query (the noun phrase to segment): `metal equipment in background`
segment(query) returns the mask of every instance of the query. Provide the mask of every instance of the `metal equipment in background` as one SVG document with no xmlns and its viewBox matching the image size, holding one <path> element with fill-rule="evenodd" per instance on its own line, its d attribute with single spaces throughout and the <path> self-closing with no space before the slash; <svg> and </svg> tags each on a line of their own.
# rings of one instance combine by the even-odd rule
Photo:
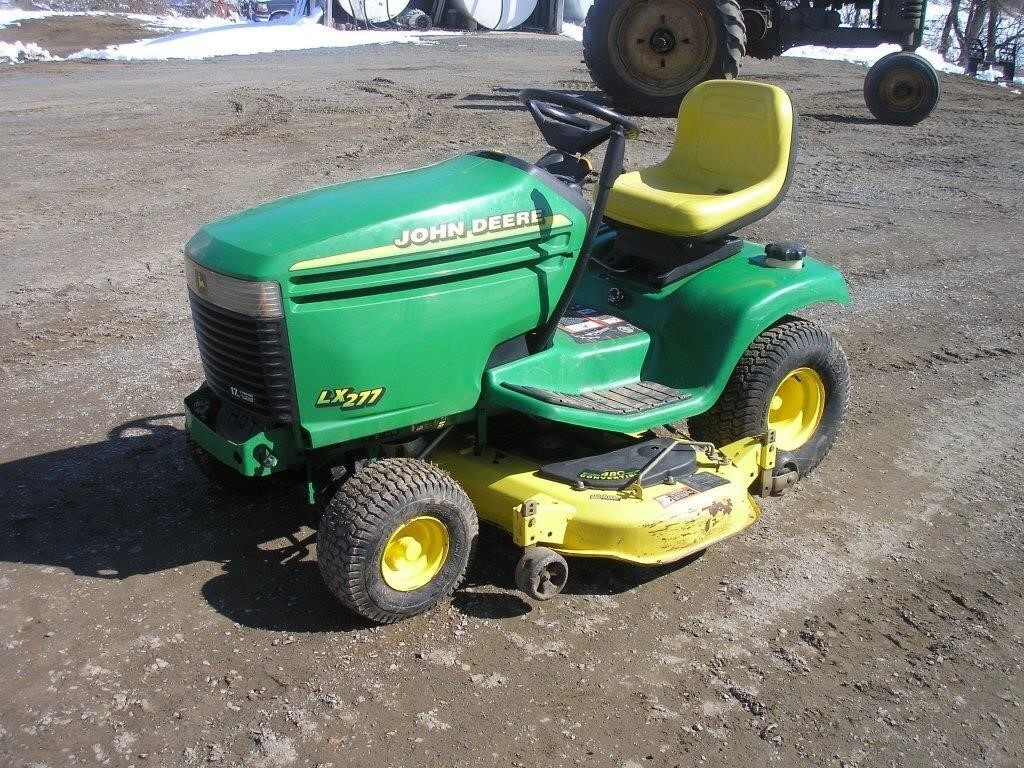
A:
<svg viewBox="0 0 1024 768">
<path fill-rule="evenodd" d="M 510 30 L 520 26 L 533 14 L 537 6 L 537 0 L 452 0 L 451 5 L 461 11 L 465 18 L 474 22 L 481 28 L 492 30 Z"/>
<path fill-rule="evenodd" d="M 926 0 L 668 0 L 595 0 L 584 27 L 584 57 L 593 79 L 619 109 L 640 114 L 675 115 L 683 96 L 698 83 L 711 79 L 736 77 L 742 56 L 770 59 L 793 47 L 810 44 L 838 47 L 874 47 L 885 43 L 898 45 L 903 49 L 881 58 L 866 74 L 864 89 L 865 102 L 874 116 L 884 122 L 913 126 L 929 115 L 939 100 L 939 80 L 930 62 L 913 52 L 922 44 Z"/>
</svg>

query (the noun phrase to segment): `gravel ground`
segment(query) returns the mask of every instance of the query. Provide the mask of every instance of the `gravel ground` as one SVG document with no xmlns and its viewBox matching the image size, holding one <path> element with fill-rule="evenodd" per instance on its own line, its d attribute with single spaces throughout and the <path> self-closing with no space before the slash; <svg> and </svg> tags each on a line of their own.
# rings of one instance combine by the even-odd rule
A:
<svg viewBox="0 0 1024 768">
<path fill-rule="evenodd" d="M 178 64 L 27 64 L 0 70 L 0 261 L 0 373 L 10 422 L 0 443 L 0 762 L 7 765 L 264 766 L 686 765 L 1017 766 L 1024 762 L 1022 596 L 1024 345 L 1021 267 L 1024 98 L 994 86 L 943 76 L 943 100 L 931 119 L 911 129 L 871 121 L 861 100 L 862 69 L 846 64 L 785 59 L 745 64 L 744 75 L 788 88 L 801 115 L 799 165 L 786 203 L 744 233 L 753 239 L 797 239 L 845 272 L 855 298 L 851 307 L 810 312 L 838 335 L 850 358 L 855 387 L 847 429 L 823 468 L 786 497 L 768 501 L 758 525 L 682 567 L 643 569 L 596 561 L 574 564 L 567 595 L 546 604 L 527 604 L 512 588 L 513 547 L 498 535 L 485 535 L 467 585 L 449 606 L 395 626 L 373 629 L 342 610 L 321 584 L 315 561 L 314 518 L 291 492 L 245 503 L 210 495 L 184 454 L 180 398 L 201 378 L 184 295 L 180 246 L 201 223 L 250 204 L 317 185 L 418 165 L 482 146 L 538 157 L 542 142 L 513 94 L 526 84 L 589 92 L 578 43 L 511 34 L 449 38 L 430 46 L 397 45 Z M 672 120 L 645 119 L 645 134 L 628 148 L 634 168 L 663 156 L 672 139 Z"/>
</svg>

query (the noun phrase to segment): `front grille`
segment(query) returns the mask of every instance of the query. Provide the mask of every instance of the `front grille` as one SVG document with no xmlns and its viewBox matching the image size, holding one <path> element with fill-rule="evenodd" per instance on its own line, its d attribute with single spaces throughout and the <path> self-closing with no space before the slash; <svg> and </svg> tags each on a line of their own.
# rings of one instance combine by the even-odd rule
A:
<svg viewBox="0 0 1024 768">
<path fill-rule="evenodd" d="M 189 289 L 189 297 L 202 365 L 210 388 L 222 398 L 275 423 L 293 423 L 297 417 L 287 338 L 282 318 L 255 318 L 233 312 L 206 302 Z"/>
</svg>

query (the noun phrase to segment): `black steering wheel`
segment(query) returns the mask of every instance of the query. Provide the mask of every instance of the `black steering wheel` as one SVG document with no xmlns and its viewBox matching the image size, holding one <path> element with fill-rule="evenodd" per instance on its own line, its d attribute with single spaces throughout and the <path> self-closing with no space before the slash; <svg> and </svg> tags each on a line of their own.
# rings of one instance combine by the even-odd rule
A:
<svg viewBox="0 0 1024 768">
<path fill-rule="evenodd" d="M 542 89 L 528 88 L 519 92 L 519 98 L 529 110 L 543 135 L 554 148 L 576 154 L 584 154 L 607 140 L 614 128 L 620 128 L 627 139 L 636 139 L 640 133 L 640 128 L 634 121 L 614 111 L 572 95 Z M 600 122 L 587 119 L 584 115 L 595 118 Z"/>
</svg>

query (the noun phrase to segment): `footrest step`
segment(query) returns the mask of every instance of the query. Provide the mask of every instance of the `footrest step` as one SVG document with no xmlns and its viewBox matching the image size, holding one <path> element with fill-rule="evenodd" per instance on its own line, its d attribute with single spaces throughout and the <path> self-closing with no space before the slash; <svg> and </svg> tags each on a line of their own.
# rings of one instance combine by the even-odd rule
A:
<svg viewBox="0 0 1024 768">
<path fill-rule="evenodd" d="M 502 382 L 503 387 L 548 403 L 580 410 L 600 413 L 627 414 L 641 413 L 689 399 L 689 395 L 659 383 L 642 381 L 622 386 L 601 390 L 596 390 L 580 394 L 570 394 Z"/>
</svg>

